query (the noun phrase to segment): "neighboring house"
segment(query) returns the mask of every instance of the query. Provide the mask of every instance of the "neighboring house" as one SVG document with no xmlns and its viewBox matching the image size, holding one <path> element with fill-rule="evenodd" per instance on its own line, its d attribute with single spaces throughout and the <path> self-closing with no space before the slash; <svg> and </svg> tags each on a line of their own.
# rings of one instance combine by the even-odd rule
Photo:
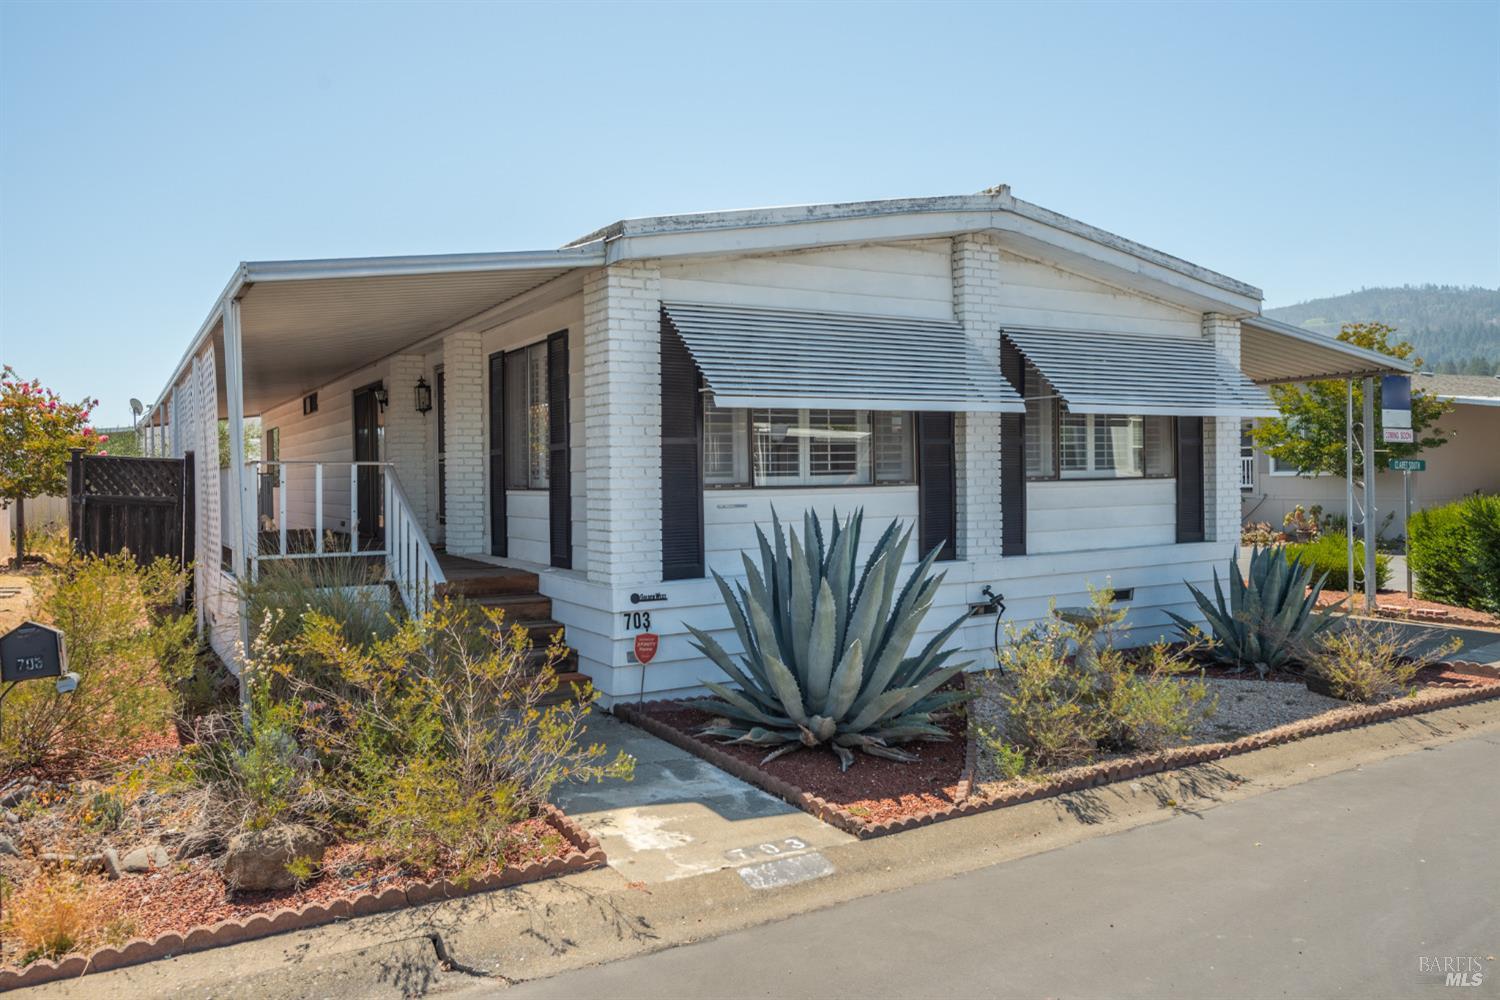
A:
<svg viewBox="0 0 1500 1000">
<path fill-rule="evenodd" d="M 1424 391 L 1453 402 L 1453 409 L 1439 420 L 1438 427 L 1447 443 L 1418 455 L 1426 462 L 1426 470 L 1412 475 L 1413 510 L 1439 506 L 1476 492 L 1500 494 L 1500 377 L 1451 375 L 1422 372 L 1412 376 L 1413 391 Z M 1321 506 L 1326 513 L 1344 514 L 1346 492 L 1344 477 L 1331 475 L 1302 476 L 1255 448 L 1250 438 L 1250 420 L 1242 427 L 1242 518 L 1245 523 L 1267 522 L 1277 528 L 1295 506 Z M 1382 538 L 1405 537 L 1403 473 L 1386 471 L 1378 474 L 1375 481 L 1376 519 Z"/>
<path fill-rule="evenodd" d="M 976 603 L 981 609 L 956 640 L 987 662 L 995 618 L 982 612 L 986 585 L 1005 596 L 1008 620 L 1037 620 L 1057 605 L 1084 604 L 1090 585 L 1113 588 L 1139 639 L 1162 634 L 1169 610 L 1197 616 L 1184 582 L 1202 584 L 1235 553 L 1239 532 L 1239 420 L 1274 412 L 1259 383 L 1401 370 L 1400 363 L 1293 328 L 1241 325 L 1260 310 L 1259 289 L 1030 204 L 1001 188 L 979 195 L 678 215 L 619 222 L 553 251 L 240 264 L 153 408 L 149 436 L 157 454 L 212 448 L 215 419 L 262 418 L 265 461 L 242 467 L 233 490 L 200 476 L 199 553 L 223 537 L 227 573 L 200 559 L 198 596 L 215 646 L 230 656 L 239 626 L 233 579 L 287 552 L 304 557 L 349 544 L 384 553 L 388 574 L 411 605 L 449 578 L 524 616 L 552 616 L 606 701 L 693 691 L 714 669 L 691 648 L 685 622 L 734 638 L 711 573 L 742 574 L 740 556 L 776 513 L 800 533 L 803 511 L 867 510 L 867 544 L 894 518 L 918 533 L 907 560 L 939 544 L 945 581 L 924 629 L 929 635 Z M 660 637 L 644 672 L 635 658 L 639 633 Z"/>
</svg>

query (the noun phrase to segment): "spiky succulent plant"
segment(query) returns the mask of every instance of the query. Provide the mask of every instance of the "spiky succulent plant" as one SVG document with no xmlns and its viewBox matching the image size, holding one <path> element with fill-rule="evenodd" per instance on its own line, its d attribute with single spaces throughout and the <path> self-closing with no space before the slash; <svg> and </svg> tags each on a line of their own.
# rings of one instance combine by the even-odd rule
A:
<svg viewBox="0 0 1500 1000">
<path fill-rule="evenodd" d="M 1242 669 L 1253 668 L 1260 674 L 1286 669 L 1301 655 L 1305 655 L 1316 636 L 1331 623 L 1331 618 L 1313 612 L 1327 574 L 1313 581 L 1313 567 L 1302 564 L 1300 555 L 1288 560 L 1282 546 L 1256 547 L 1251 554 L 1248 583 L 1242 578 L 1235 557 L 1230 557 L 1228 602 L 1214 570 L 1214 601 L 1190 584 L 1189 589 L 1210 626 L 1213 655 L 1222 662 Z M 1184 635 L 1190 638 L 1201 633 L 1198 627 L 1187 619 L 1169 612 Z"/>
<path fill-rule="evenodd" d="M 734 658 L 708 633 L 689 625 L 697 648 L 723 670 L 739 689 L 717 682 L 704 682 L 717 697 L 695 703 L 720 717 L 701 734 L 772 748 L 765 761 L 800 747 L 827 747 L 838 756 L 843 770 L 852 765 L 855 750 L 900 761 L 917 759 L 896 745 L 918 740 L 943 742 L 948 736 L 934 715 L 969 696 L 963 691 L 938 690 L 969 663 L 947 664 L 956 651 L 942 648 L 966 619 L 963 615 L 938 633 L 916 655 L 908 656 L 909 647 L 939 588 L 944 574 L 927 575 L 939 549 L 928 553 L 898 590 L 899 575 L 912 532 L 892 523 L 880 537 L 861 570 L 857 562 L 863 512 L 861 508 L 840 525 L 836 514 L 827 546 L 816 513 L 805 514 L 802 539 L 773 514 L 774 545 L 758 527 L 761 566 L 743 552 L 746 581 L 732 586 L 718 573 L 714 575 L 744 652 Z"/>
</svg>

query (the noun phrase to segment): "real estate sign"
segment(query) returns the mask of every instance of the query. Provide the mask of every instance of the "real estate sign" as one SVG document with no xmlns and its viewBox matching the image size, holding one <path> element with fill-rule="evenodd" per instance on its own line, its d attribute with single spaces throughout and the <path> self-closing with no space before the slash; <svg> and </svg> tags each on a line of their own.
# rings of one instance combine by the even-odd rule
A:
<svg viewBox="0 0 1500 1000">
<path fill-rule="evenodd" d="M 1411 394 L 1410 377 L 1403 375 L 1388 375 L 1382 377 L 1381 394 L 1381 420 L 1384 443 L 1412 443 L 1414 439 L 1411 418 Z"/>
</svg>

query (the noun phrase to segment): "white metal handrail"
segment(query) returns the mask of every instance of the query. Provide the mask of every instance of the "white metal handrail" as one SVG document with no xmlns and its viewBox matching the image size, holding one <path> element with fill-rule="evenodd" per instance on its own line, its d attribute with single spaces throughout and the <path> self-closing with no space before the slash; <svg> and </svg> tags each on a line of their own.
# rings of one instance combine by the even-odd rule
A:
<svg viewBox="0 0 1500 1000">
<path fill-rule="evenodd" d="M 1253 455 L 1242 455 L 1240 461 L 1240 489 L 1245 490 L 1250 490 L 1254 488 L 1255 482 L 1255 461 Z"/>
<path fill-rule="evenodd" d="M 445 581 L 445 577 L 421 526 L 415 517 L 393 469 L 388 469 L 386 475 L 385 531 L 386 537 L 386 578 L 395 584 L 409 612 L 415 615 L 423 614 L 431 605 L 437 586 Z"/>
<path fill-rule="evenodd" d="M 332 556 L 383 557 L 384 565 L 383 581 L 394 583 L 409 612 L 419 615 L 431 605 L 437 586 L 446 581 L 438 561 L 390 463 L 377 461 L 327 462 L 316 460 L 285 459 L 249 461 L 257 478 L 263 468 L 274 467 L 278 490 L 276 526 L 277 542 L 276 552 L 261 553 L 259 528 L 252 516 L 251 578 L 258 577 L 260 561 L 317 559 Z M 313 473 L 312 551 L 294 552 L 289 549 L 288 466 L 311 466 Z M 325 469 L 326 465 L 345 466 L 349 469 L 349 550 L 328 550 L 325 539 Z M 377 512 L 381 526 L 379 547 L 361 548 L 359 530 L 359 475 L 361 469 L 378 469 L 382 477 L 383 511 Z"/>
</svg>

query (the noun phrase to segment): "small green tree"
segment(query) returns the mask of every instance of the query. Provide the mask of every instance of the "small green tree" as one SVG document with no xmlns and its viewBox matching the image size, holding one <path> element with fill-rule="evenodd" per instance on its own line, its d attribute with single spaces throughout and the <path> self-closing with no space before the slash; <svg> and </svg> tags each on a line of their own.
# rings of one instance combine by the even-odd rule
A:
<svg viewBox="0 0 1500 1000">
<path fill-rule="evenodd" d="M 1259 421 L 1253 433 L 1257 447 L 1283 464 L 1295 467 L 1300 475 L 1329 474 L 1342 477 L 1345 473 L 1346 389 L 1344 381 L 1330 380 L 1303 384 L 1270 386 L 1269 391 L 1282 416 Z M 1411 400 L 1413 443 L 1378 444 L 1375 469 L 1387 469 L 1390 458 L 1409 458 L 1447 443 L 1437 426 L 1438 419 L 1453 408 L 1451 403 L 1414 387 Z M 1410 341 L 1391 342 L 1395 328 L 1379 322 L 1344 324 L 1337 340 L 1403 360 L 1409 359 L 1419 371 L 1423 363 Z M 1358 380 L 1353 387 L 1355 420 L 1362 419 L 1363 385 Z M 1375 440 L 1381 441 L 1379 381 L 1375 382 Z M 1356 455 L 1356 475 L 1364 475 Z"/>
<path fill-rule="evenodd" d="M 24 555 L 25 520 L 23 500 L 32 497 L 66 492 L 67 472 L 71 448 L 98 449 L 108 440 L 107 435 L 97 434 L 87 423 L 97 400 L 86 398 L 78 403 L 69 403 L 35 379 L 25 381 L 7 364 L 0 373 L 0 500 L 17 506 L 16 538 L 13 565 L 20 568 Z"/>
</svg>

